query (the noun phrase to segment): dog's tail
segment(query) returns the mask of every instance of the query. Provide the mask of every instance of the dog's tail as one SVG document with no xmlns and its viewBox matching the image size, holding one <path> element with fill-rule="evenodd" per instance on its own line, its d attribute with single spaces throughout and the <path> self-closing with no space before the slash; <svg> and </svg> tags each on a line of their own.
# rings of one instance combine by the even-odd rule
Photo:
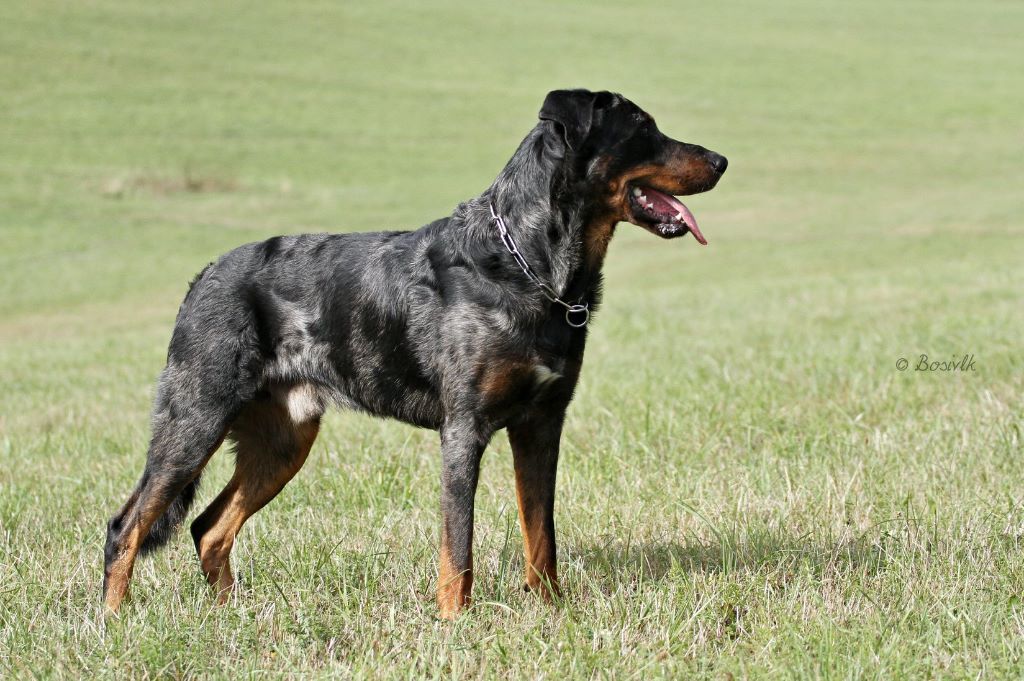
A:
<svg viewBox="0 0 1024 681">
<path fill-rule="evenodd" d="M 165 512 L 154 522 L 140 548 L 140 555 L 147 555 L 166 544 L 181 524 L 193 503 L 200 483 L 201 473 L 189 482 L 167 508 Z"/>
</svg>

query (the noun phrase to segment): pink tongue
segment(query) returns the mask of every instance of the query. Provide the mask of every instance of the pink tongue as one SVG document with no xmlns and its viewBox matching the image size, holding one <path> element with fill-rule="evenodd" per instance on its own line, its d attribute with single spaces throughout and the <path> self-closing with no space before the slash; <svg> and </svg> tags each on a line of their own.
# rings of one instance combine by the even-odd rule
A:
<svg viewBox="0 0 1024 681">
<path fill-rule="evenodd" d="M 688 228 L 698 242 L 703 245 L 707 245 L 707 241 L 702 234 L 693 215 L 685 205 L 673 196 L 661 192 L 649 187 L 642 187 L 648 202 L 653 203 L 652 210 L 659 214 L 672 216 L 673 221 L 681 220 Z M 681 218 L 674 217 L 681 214 Z"/>
</svg>

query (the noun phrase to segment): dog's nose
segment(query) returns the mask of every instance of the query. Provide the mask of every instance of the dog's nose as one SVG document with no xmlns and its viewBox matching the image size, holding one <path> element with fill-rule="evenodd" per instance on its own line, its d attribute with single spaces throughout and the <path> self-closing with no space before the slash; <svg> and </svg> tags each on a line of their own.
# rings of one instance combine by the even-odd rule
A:
<svg viewBox="0 0 1024 681">
<path fill-rule="evenodd" d="M 710 151 L 709 157 L 709 161 L 711 165 L 718 174 L 722 174 L 726 171 L 728 164 L 728 159 L 721 155 Z"/>
</svg>

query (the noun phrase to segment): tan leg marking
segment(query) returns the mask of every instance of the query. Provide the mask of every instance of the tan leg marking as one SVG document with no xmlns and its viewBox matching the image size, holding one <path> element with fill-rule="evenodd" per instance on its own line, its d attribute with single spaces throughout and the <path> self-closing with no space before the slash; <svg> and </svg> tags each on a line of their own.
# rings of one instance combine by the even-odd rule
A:
<svg viewBox="0 0 1024 681">
<path fill-rule="evenodd" d="M 304 423 L 293 423 L 290 404 L 269 403 L 250 406 L 234 425 L 230 437 L 236 442 L 236 471 L 225 488 L 196 521 L 193 526 L 193 534 L 204 575 L 216 591 L 220 603 L 226 603 L 235 582 L 230 565 L 230 554 L 236 537 L 246 521 L 274 498 L 302 467 L 316 438 L 319 427 L 319 414 Z"/>
<path fill-rule="evenodd" d="M 437 602 L 441 618 L 450 620 L 455 618 L 459 612 L 471 604 L 471 595 L 473 579 L 472 569 L 458 570 L 455 565 L 449 549 L 447 532 L 443 530 L 439 561 L 439 576 L 437 592 Z"/>
<path fill-rule="evenodd" d="M 538 498 L 537 490 L 528 476 L 524 474 L 520 467 L 516 467 L 516 488 L 519 520 L 524 542 L 525 574 L 527 589 L 540 593 L 544 599 L 550 601 L 552 597 L 560 595 L 555 556 L 555 539 L 549 530 L 547 512 L 543 499 Z"/>
<path fill-rule="evenodd" d="M 174 497 L 158 487 L 154 489 L 148 486 L 142 490 L 146 495 L 146 502 L 140 502 L 141 493 L 134 493 L 126 505 L 132 506 L 124 516 L 130 528 L 124 534 L 124 544 L 122 550 L 109 566 L 106 581 L 105 605 L 109 613 L 116 613 L 127 594 L 135 563 L 139 550 L 152 525 L 163 513 Z M 154 482 L 149 484 L 155 486 L 159 484 Z"/>
</svg>

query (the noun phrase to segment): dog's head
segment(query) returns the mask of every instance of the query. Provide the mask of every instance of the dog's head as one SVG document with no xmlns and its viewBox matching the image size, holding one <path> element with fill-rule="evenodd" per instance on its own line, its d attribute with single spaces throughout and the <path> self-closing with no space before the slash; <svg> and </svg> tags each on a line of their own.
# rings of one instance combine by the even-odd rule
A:
<svg viewBox="0 0 1024 681">
<path fill-rule="evenodd" d="M 664 238 L 675 238 L 691 232 L 701 245 L 706 242 L 691 212 L 676 196 L 696 194 L 713 188 L 726 170 L 727 158 L 697 145 L 677 141 L 662 134 L 652 117 L 629 100 L 616 93 L 581 90 L 556 90 L 548 94 L 539 114 L 540 119 L 551 123 L 550 133 L 559 144 L 564 144 L 567 169 L 572 183 L 579 183 L 601 218 L 614 222 L 628 221 Z"/>
</svg>

